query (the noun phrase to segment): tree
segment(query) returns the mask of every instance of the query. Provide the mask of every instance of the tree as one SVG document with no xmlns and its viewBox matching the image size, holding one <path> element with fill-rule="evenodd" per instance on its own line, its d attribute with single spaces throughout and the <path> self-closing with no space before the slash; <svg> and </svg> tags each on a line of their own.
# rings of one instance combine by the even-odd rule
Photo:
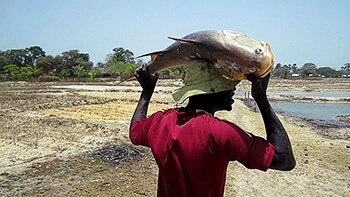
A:
<svg viewBox="0 0 350 197">
<path fill-rule="evenodd" d="M 33 74 L 32 70 L 28 67 L 20 67 L 16 65 L 12 64 L 10 64 L 5 66 L 4 67 L 4 73 L 7 75 L 12 79 L 26 79 L 32 76 Z"/>
<path fill-rule="evenodd" d="M 89 55 L 85 53 L 81 53 L 77 50 L 72 50 L 64 52 L 63 52 L 61 57 L 57 57 L 57 59 L 59 63 L 59 65 L 56 71 L 57 72 L 61 74 L 67 75 L 67 70 L 69 74 L 65 77 L 73 76 L 74 74 L 73 68 L 77 66 L 81 66 L 86 71 L 90 70 L 92 68 L 93 64 L 90 60 L 89 62 Z"/>
<path fill-rule="evenodd" d="M 120 61 L 126 63 L 134 63 L 134 53 L 131 51 L 122 47 L 117 47 L 113 49 L 114 54 L 109 54 L 107 57 L 106 62 L 112 61 L 113 62 L 118 62 Z"/>
<path fill-rule="evenodd" d="M 272 74 L 278 78 L 286 79 L 290 77 L 290 67 L 289 69 L 288 65 L 278 66 L 278 68 L 276 64 L 276 67 L 273 72 L 274 73 Z"/>
<path fill-rule="evenodd" d="M 36 62 L 36 67 L 41 69 L 43 72 L 47 74 L 55 72 L 58 67 L 59 63 L 59 58 L 54 58 L 53 56 L 49 55 L 44 57 L 39 57 Z"/>
<path fill-rule="evenodd" d="M 7 64 L 9 65 L 5 65 L 3 69 L 4 69 L 4 74 L 8 75 L 10 78 L 15 79 L 18 75 L 19 77 L 20 72 L 20 68 L 17 65 L 13 64 Z"/>
<path fill-rule="evenodd" d="M 7 63 L 5 64 L 12 64 L 16 65 L 20 67 L 23 67 L 27 65 L 35 65 L 36 60 L 41 57 L 44 57 L 45 55 L 45 51 L 39 46 L 33 46 L 23 49 L 12 49 L 2 52 L 1 51 L 1 56 L 6 59 Z"/>
<path fill-rule="evenodd" d="M 302 70 L 300 70 L 303 77 L 312 75 L 316 75 L 317 74 L 316 70 L 317 68 L 315 64 L 313 63 L 305 63 L 301 69 Z"/>
<path fill-rule="evenodd" d="M 27 52 L 27 56 L 26 60 L 29 61 L 25 63 L 31 65 L 35 65 L 35 64 L 38 58 L 43 57 L 45 57 L 45 53 L 47 53 L 39 46 L 33 46 L 29 47 L 25 49 Z"/>
<path fill-rule="evenodd" d="M 8 50 L 4 52 L 3 51 L 3 56 L 5 56 L 6 57 L 8 61 L 7 64 L 12 64 L 16 65 L 20 67 L 24 66 L 31 60 L 28 60 L 27 51 L 28 50 L 22 49 L 10 49 L 12 50 Z"/>
<path fill-rule="evenodd" d="M 73 67 L 73 72 L 74 76 L 78 77 L 79 78 L 87 75 L 87 73 L 83 66 L 79 65 Z"/>
<path fill-rule="evenodd" d="M 27 71 L 29 72 L 26 72 L 32 74 L 29 76 L 35 77 L 39 77 L 42 73 L 43 75 L 43 73 L 42 69 L 33 65 L 29 65 L 25 67 L 22 67 L 28 70 Z"/>
<path fill-rule="evenodd" d="M 321 68 L 317 68 L 316 73 L 317 71 L 317 74 L 327 77 L 327 78 L 332 77 L 339 77 L 343 74 L 339 71 L 337 71 L 329 67 L 319 67 Z"/>
<path fill-rule="evenodd" d="M 341 72 L 344 74 L 350 74 L 350 63 L 345 63 L 343 67 L 341 67 Z"/>
<path fill-rule="evenodd" d="M 282 67 L 282 64 L 281 63 L 277 63 L 275 67 L 275 69 L 278 69 Z"/>
<path fill-rule="evenodd" d="M 298 71 L 298 67 L 296 63 L 293 63 L 291 67 L 291 73 L 297 73 Z"/>
<path fill-rule="evenodd" d="M 107 55 L 106 62 L 102 67 L 98 67 L 104 72 L 102 73 L 109 73 L 111 76 L 115 77 L 119 76 L 121 77 L 125 77 L 134 73 L 137 67 L 137 66 L 134 62 L 133 52 L 127 49 L 125 49 L 121 47 L 118 47 L 113 49 L 114 53 L 112 54 Z"/>
<path fill-rule="evenodd" d="M 4 53 L 0 51 L 0 73 L 2 73 L 4 66 L 10 64 L 10 62 L 8 58 L 1 53 Z"/>
<path fill-rule="evenodd" d="M 93 79 L 100 76 L 101 74 L 101 72 L 99 68 L 92 68 L 88 73 L 89 78 Z"/>
</svg>

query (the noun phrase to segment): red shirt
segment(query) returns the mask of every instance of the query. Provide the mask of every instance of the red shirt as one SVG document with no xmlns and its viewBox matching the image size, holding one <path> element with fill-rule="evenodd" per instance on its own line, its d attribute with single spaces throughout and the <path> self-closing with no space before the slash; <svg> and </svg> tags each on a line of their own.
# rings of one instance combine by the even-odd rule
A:
<svg viewBox="0 0 350 197">
<path fill-rule="evenodd" d="M 274 146 L 264 139 L 245 132 L 237 126 L 230 122 L 216 118 L 211 115 L 204 112 L 183 112 L 179 109 L 169 109 L 171 110 L 157 112 L 149 117 L 135 122 L 132 126 L 130 132 L 130 137 L 133 144 L 150 147 L 159 168 L 158 187 L 158 196 L 223 196 L 226 177 L 226 172 L 229 161 L 238 161 L 248 168 L 266 171 L 272 160 L 274 153 Z"/>
</svg>

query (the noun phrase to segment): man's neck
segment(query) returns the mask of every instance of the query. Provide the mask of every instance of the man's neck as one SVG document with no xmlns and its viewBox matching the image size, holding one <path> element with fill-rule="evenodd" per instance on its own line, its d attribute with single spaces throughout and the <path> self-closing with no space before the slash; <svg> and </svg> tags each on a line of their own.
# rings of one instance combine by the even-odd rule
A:
<svg viewBox="0 0 350 197">
<path fill-rule="evenodd" d="M 199 111 L 203 111 L 214 116 L 214 115 L 216 111 L 207 106 L 194 105 L 190 103 L 185 107 L 185 110 L 189 111 L 191 110 L 195 110 L 196 112 Z"/>
</svg>

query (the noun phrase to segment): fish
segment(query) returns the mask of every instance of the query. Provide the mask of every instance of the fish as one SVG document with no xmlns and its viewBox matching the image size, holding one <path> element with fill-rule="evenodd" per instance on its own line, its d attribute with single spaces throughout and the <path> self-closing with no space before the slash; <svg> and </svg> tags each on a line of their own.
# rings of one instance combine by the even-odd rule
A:
<svg viewBox="0 0 350 197">
<path fill-rule="evenodd" d="M 213 63 L 212 65 L 225 77 L 231 80 L 244 80 L 246 74 L 252 74 L 260 78 L 265 77 L 272 70 L 274 62 L 274 55 L 269 44 L 264 41 L 258 41 L 242 33 L 230 30 L 207 30 L 191 33 L 181 38 L 169 37 L 167 38 L 174 40 L 175 42 L 163 50 L 145 54 L 137 57 L 138 58 L 147 56 L 151 56 L 151 61 L 146 66 L 151 74 L 158 73 L 166 69 L 181 65 L 185 65 L 190 61 L 198 59 L 202 59 L 207 60 Z"/>
</svg>

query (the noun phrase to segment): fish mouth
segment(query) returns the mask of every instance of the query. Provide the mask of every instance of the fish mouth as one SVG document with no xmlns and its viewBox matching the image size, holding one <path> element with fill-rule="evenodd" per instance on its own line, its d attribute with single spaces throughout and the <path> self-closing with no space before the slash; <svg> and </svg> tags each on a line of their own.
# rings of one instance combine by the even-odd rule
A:
<svg viewBox="0 0 350 197">
<path fill-rule="evenodd" d="M 263 78 L 269 74 L 272 70 L 272 65 L 264 72 L 259 74 L 258 76 L 259 78 Z"/>
</svg>

